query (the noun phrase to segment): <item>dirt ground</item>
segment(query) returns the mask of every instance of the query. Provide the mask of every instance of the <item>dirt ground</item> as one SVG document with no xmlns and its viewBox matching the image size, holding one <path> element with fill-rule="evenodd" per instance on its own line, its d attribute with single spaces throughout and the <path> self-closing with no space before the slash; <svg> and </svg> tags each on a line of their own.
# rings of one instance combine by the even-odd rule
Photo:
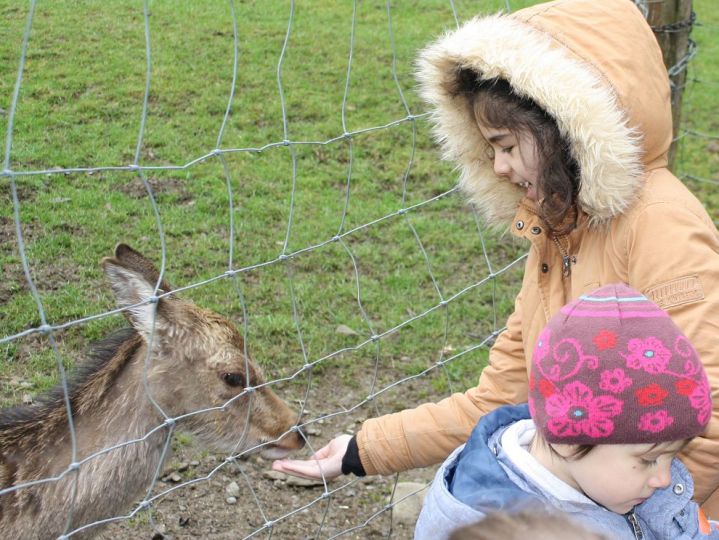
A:
<svg viewBox="0 0 719 540">
<path fill-rule="evenodd" d="M 211 540 L 249 538 L 298 539 L 325 539 L 337 537 L 351 539 L 381 538 L 412 539 L 413 524 L 393 523 L 391 499 L 396 482 L 416 482 L 424 485 L 434 476 L 434 468 L 410 471 L 390 477 L 341 477 L 327 484 L 327 496 L 323 485 L 305 485 L 300 481 L 271 471 L 271 462 L 257 455 L 232 463 L 225 462 L 223 456 L 209 454 L 192 444 L 176 445 L 176 449 L 168 460 L 160 480 L 153 490 L 153 494 L 167 493 L 155 501 L 151 515 L 146 512 L 113 523 L 99 531 L 99 538 L 118 540 L 135 539 L 158 540 L 201 538 Z M 311 443 L 316 450 L 338 433 L 353 431 L 364 416 L 359 413 L 334 416 L 321 421 L 310 433 Z M 268 520 L 273 522 L 273 527 L 263 529 Z"/>
<path fill-rule="evenodd" d="M 259 458 L 251 458 L 237 466 L 222 469 L 209 479 L 181 487 L 161 499 L 156 505 L 152 521 L 146 516 L 112 524 L 102 531 L 100 539 L 150 539 L 155 540 L 201 538 L 219 540 L 251 537 L 256 538 L 299 539 L 340 537 L 353 539 L 376 538 L 410 539 L 414 529 L 410 526 L 399 524 L 392 528 L 390 511 L 383 508 L 389 502 L 396 477 L 377 477 L 358 480 L 346 478 L 335 480 L 327 486 L 332 495 L 323 499 L 324 486 L 297 486 L 283 479 L 272 479 L 269 475 L 270 463 Z M 218 465 L 215 456 L 208 456 L 180 475 L 190 480 L 204 477 Z M 227 503 L 227 489 L 233 482 L 239 486 L 239 496 L 235 504 Z M 268 529 L 259 531 L 269 519 L 275 521 L 271 535 Z M 157 490 L 166 490 L 174 484 L 170 481 L 158 483 Z M 418 471 L 414 479 L 419 480 L 424 476 L 431 476 L 431 471 Z"/>
</svg>

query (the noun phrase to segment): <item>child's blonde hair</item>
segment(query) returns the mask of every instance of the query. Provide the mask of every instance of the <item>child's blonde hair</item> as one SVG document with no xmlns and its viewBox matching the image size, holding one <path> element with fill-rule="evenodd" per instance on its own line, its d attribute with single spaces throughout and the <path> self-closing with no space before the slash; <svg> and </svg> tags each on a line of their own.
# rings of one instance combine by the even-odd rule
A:
<svg viewBox="0 0 719 540">
<path fill-rule="evenodd" d="M 486 518 L 473 524 L 454 530 L 448 540 L 525 540 L 529 538 L 533 540 L 609 540 L 604 536 L 587 530 L 573 521 L 564 514 L 557 512 L 550 512 L 545 509 L 535 509 L 510 514 L 502 512 L 489 513 Z"/>
</svg>

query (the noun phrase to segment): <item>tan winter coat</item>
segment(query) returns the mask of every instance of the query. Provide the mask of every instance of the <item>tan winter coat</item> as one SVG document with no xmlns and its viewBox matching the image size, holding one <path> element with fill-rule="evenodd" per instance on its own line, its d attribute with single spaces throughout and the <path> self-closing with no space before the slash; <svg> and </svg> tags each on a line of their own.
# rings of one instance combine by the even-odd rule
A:
<svg viewBox="0 0 719 540">
<path fill-rule="evenodd" d="M 672 138 L 669 83 L 659 47 L 643 16 L 630 0 L 558 0 L 505 15 L 476 18 L 423 50 L 418 64 L 422 96 L 430 103 L 445 158 L 460 164 L 462 188 L 491 223 L 509 225 L 512 234 L 530 241 L 522 287 L 506 329 L 497 339 L 477 387 L 432 404 L 366 421 L 357 435 L 360 457 L 367 474 L 384 474 L 438 463 L 466 439 L 479 417 L 500 405 L 527 401 L 527 369 L 538 333 L 559 308 L 582 293 L 611 282 L 626 282 L 666 309 L 694 344 L 703 359 L 712 387 L 716 410 L 705 436 L 692 441 L 682 457 L 695 477 L 697 501 L 704 502 L 716 491 L 716 497 L 705 504 L 710 516 L 719 519 L 719 233 L 702 205 L 667 169 L 667 153 Z M 534 202 L 522 198 L 522 189 L 495 175 L 485 143 L 461 97 L 453 97 L 458 68 L 471 68 L 486 77 L 505 77 L 518 92 L 531 97 L 555 118 L 581 168 L 580 225 L 567 236 L 551 237 L 537 215 Z M 571 273 L 563 272 L 563 263 L 568 262 Z"/>
</svg>

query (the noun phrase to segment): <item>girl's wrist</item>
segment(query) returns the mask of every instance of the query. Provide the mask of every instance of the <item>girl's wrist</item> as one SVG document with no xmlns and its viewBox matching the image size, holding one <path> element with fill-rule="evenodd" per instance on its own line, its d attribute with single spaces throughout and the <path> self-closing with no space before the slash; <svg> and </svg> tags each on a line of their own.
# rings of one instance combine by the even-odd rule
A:
<svg viewBox="0 0 719 540">
<path fill-rule="evenodd" d="M 360 477 L 366 476 L 366 472 L 360 460 L 359 452 L 356 435 L 353 435 L 348 444 L 346 452 L 342 459 L 342 463 L 341 468 L 342 474 L 353 474 Z"/>
</svg>

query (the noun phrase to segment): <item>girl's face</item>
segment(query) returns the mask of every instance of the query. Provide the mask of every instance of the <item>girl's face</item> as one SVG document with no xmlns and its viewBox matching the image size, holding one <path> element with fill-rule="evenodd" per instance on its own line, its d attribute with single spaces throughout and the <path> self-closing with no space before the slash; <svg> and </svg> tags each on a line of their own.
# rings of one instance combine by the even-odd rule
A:
<svg viewBox="0 0 719 540">
<path fill-rule="evenodd" d="M 526 190 L 526 197 L 535 201 L 539 200 L 538 177 L 538 169 L 539 165 L 534 140 L 528 133 L 521 132 L 516 135 L 507 128 L 494 128 L 478 123 L 479 130 L 492 149 L 494 164 L 494 171 L 497 176 L 504 177 L 510 182 Z"/>
<path fill-rule="evenodd" d="M 616 513 L 625 514 L 651 496 L 655 490 L 668 487 L 671 482 L 670 466 L 673 458 L 685 446 L 685 441 L 675 441 L 657 445 L 647 444 L 628 444 L 598 445 L 582 458 L 572 459 L 573 445 L 552 444 L 552 446 L 564 459 L 554 456 L 550 469 L 555 475 L 599 504 Z"/>
</svg>

